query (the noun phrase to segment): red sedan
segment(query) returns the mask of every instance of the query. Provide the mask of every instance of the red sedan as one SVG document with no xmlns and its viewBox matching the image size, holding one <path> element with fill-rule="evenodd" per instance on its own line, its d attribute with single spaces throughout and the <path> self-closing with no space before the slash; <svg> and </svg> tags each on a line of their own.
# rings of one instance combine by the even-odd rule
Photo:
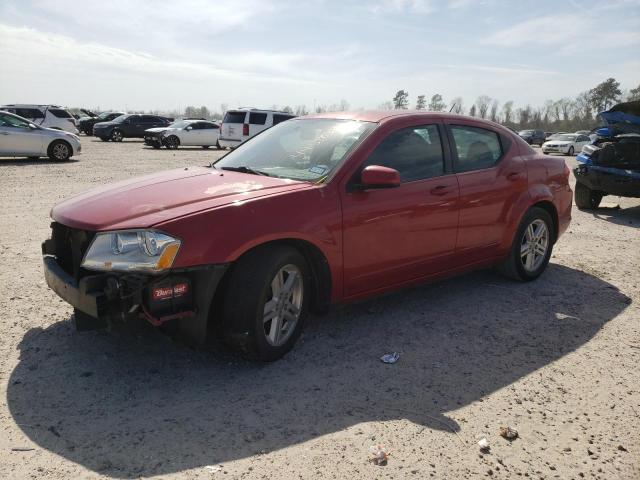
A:
<svg viewBox="0 0 640 480">
<path fill-rule="evenodd" d="M 301 333 L 308 311 L 324 311 L 333 303 L 355 300 L 442 276 L 493 266 L 516 280 L 533 280 L 545 270 L 554 244 L 570 223 L 572 195 L 568 182 L 569 170 L 562 159 L 540 155 L 511 130 L 487 121 L 444 113 L 384 112 L 334 113 L 288 120 L 260 134 L 208 167 L 175 170 L 129 180 L 83 193 L 52 208 L 52 238 L 42 243 L 47 284 L 75 308 L 74 318 L 79 329 L 97 328 L 112 322 L 142 317 L 157 326 L 165 325 L 195 342 L 220 337 L 256 358 L 273 361 L 290 350 Z"/>
</svg>

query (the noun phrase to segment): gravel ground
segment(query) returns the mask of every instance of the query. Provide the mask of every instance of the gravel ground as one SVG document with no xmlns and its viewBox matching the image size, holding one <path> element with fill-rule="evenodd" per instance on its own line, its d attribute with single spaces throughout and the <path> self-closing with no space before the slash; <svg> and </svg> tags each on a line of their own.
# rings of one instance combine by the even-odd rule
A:
<svg viewBox="0 0 640 480">
<path fill-rule="evenodd" d="M 144 325 L 103 332 L 75 333 L 70 321 L 72 310 L 44 285 L 39 244 L 49 235 L 49 208 L 63 198 L 91 187 L 127 177 L 168 168 L 206 164 L 220 154 L 214 150 L 189 149 L 154 151 L 133 140 L 115 144 L 83 138 L 84 154 L 68 164 L 0 159 L 2 209 L 0 213 L 0 306 L 3 312 L 0 342 L 0 478 L 8 478 L 351 478 L 572 478 L 640 479 L 640 200 L 605 197 L 604 207 L 591 213 L 574 210 L 574 222 L 556 247 L 549 269 L 538 281 L 528 284 L 513 283 L 490 272 L 478 272 L 337 309 L 325 317 L 313 318 L 297 347 L 281 361 L 266 365 L 249 363 L 223 353 L 192 351 Z M 370 464 L 369 446 L 383 443 L 391 452 L 387 466 Z M 499 426 L 513 426 L 520 437 L 510 442 L 498 436 Z M 387 366 L 379 361 L 381 353 L 400 351 L 399 363 Z M 482 454 L 476 443 L 486 436 L 491 452 Z"/>
</svg>

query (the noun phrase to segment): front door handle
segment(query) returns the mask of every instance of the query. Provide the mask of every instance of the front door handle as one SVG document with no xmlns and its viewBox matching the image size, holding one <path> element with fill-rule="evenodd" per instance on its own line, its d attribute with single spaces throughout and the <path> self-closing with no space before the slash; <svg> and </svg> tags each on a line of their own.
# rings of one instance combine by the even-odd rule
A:
<svg viewBox="0 0 640 480">
<path fill-rule="evenodd" d="M 431 189 L 430 192 L 431 194 L 439 196 L 442 196 L 450 192 L 448 186 L 444 185 L 440 185 Z"/>
<path fill-rule="evenodd" d="M 512 172 L 508 174 L 507 174 L 506 178 L 511 181 L 514 181 L 520 178 L 520 173 L 518 172 Z"/>
</svg>

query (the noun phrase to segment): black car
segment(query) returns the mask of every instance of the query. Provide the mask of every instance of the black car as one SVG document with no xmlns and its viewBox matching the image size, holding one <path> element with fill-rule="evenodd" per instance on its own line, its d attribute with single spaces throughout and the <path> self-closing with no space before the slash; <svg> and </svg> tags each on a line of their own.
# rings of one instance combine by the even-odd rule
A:
<svg viewBox="0 0 640 480">
<path fill-rule="evenodd" d="M 126 138 L 143 138 L 147 129 L 152 128 L 168 126 L 174 119 L 155 115 L 128 114 L 122 115 L 111 121 L 96 123 L 93 127 L 93 134 L 104 141 L 111 140 L 115 142 L 119 142 Z"/>
<path fill-rule="evenodd" d="M 109 122 L 124 114 L 124 112 L 104 112 L 96 116 L 89 116 L 81 117 L 78 122 L 78 127 L 79 131 L 84 133 L 89 136 L 93 135 L 93 128 L 96 123 L 105 122 Z"/>
<path fill-rule="evenodd" d="M 540 146 L 545 142 L 547 135 L 543 130 L 522 130 L 517 133 L 521 138 L 531 145 L 536 144 Z"/>
</svg>

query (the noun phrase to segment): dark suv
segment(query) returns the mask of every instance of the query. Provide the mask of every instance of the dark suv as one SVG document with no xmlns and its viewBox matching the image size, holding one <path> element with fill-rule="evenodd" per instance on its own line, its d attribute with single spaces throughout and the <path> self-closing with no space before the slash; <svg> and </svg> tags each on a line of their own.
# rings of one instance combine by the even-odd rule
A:
<svg viewBox="0 0 640 480">
<path fill-rule="evenodd" d="M 529 144 L 532 145 L 536 144 L 540 146 L 545 142 L 546 136 L 545 132 L 542 130 L 523 130 L 518 132 L 518 135 Z"/>
<path fill-rule="evenodd" d="M 115 142 L 119 142 L 126 138 L 143 138 L 146 130 L 152 128 L 168 126 L 174 119 L 154 115 L 150 115 L 128 114 L 130 115 L 122 115 L 111 121 L 96 123 L 93 128 L 93 134 L 104 141 L 111 140 Z"/>
<path fill-rule="evenodd" d="M 82 132 L 89 136 L 93 135 L 93 128 L 96 123 L 106 122 L 110 122 L 115 119 L 124 114 L 124 112 L 105 112 L 93 117 L 89 116 L 81 117 L 78 121 L 78 129 Z"/>
</svg>

